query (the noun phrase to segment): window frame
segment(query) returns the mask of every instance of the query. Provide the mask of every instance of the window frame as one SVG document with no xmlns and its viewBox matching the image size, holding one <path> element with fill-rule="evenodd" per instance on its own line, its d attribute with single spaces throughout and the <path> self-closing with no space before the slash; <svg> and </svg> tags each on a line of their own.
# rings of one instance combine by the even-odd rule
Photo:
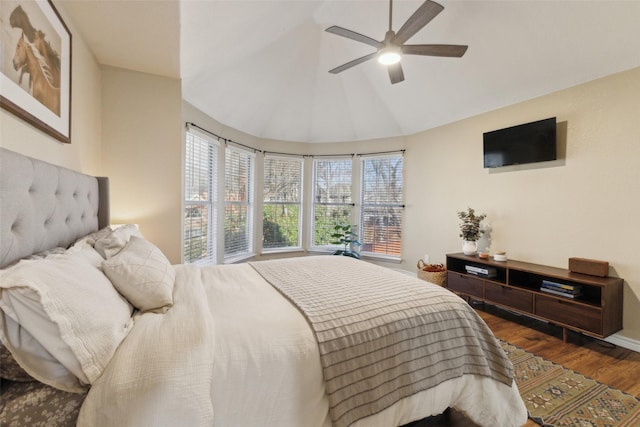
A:
<svg viewBox="0 0 640 427">
<path fill-rule="evenodd" d="M 184 162 L 184 170 L 183 174 L 184 180 L 182 202 L 182 246 L 181 244 L 182 258 L 184 263 L 199 265 L 209 265 L 218 263 L 218 241 L 217 237 L 218 233 L 217 221 L 218 213 L 218 193 L 219 179 L 218 174 L 220 151 L 220 146 L 219 142 L 208 135 L 195 129 L 188 128 L 185 135 Z M 207 189 L 208 195 L 207 200 L 193 200 L 189 197 L 187 189 L 189 183 L 186 169 L 195 167 L 195 159 L 191 158 L 191 163 L 189 156 L 189 144 L 193 144 L 195 138 L 209 145 L 210 158 L 204 161 L 197 159 L 200 165 L 206 164 L 209 168 L 207 171 L 209 185 Z M 187 218 L 193 218 L 186 213 L 195 206 L 206 207 L 207 214 L 206 245 L 206 254 L 203 258 L 192 261 L 186 259 L 187 245 L 187 241 L 186 234 L 188 230 Z"/>
<path fill-rule="evenodd" d="M 223 232 L 222 262 L 226 264 L 238 262 L 255 256 L 255 232 L 254 228 L 256 212 L 255 187 L 256 173 L 256 158 L 255 151 L 227 144 L 224 151 L 224 172 L 223 193 L 221 205 L 221 225 Z M 229 184 L 227 170 L 230 155 L 232 152 L 245 156 L 250 162 L 247 172 L 245 187 L 246 193 L 246 201 L 239 201 L 227 200 L 227 187 Z M 242 207 L 246 209 L 246 217 L 245 230 L 247 242 L 247 246 L 246 250 L 237 252 L 227 253 L 227 231 L 225 227 L 227 216 L 227 207 L 231 206 Z"/>
<path fill-rule="evenodd" d="M 262 234 L 261 253 L 268 254 L 272 253 L 300 251 L 303 250 L 303 229 L 304 217 L 303 213 L 304 207 L 305 180 L 304 177 L 305 170 L 304 163 L 304 158 L 297 156 L 290 156 L 286 155 L 265 153 L 263 157 L 263 177 L 262 186 L 263 190 L 262 203 Z M 267 164 L 269 159 L 276 160 L 289 161 L 298 163 L 299 167 L 299 175 L 300 179 L 299 188 L 299 198 L 297 202 L 271 202 L 266 201 L 265 193 Z M 264 232 L 264 225 L 266 206 L 277 206 L 279 205 L 296 206 L 298 210 L 298 218 L 297 223 L 298 235 L 297 244 L 294 246 L 289 246 L 266 248 L 264 244 L 265 237 Z"/>
<path fill-rule="evenodd" d="M 340 206 L 348 207 L 350 210 L 348 217 L 348 222 L 354 225 L 354 217 L 356 210 L 356 205 L 354 195 L 354 176 L 355 172 L 353 156 L 334 156 L 313 158 L 312 168 L 311 189 L 311 203 L 309 219 L 309 224 L 307 228 L 310 232 L 309 247 L 309 251 L 322 252 L 335 251 L 343 246 L 329 243 L 325 245 L 317 245 L 315 237 L 316 229 L 316 225 L 315 214 L 317 205 L 341 207 Z M 348 162 L 350 166 L 350 179 L 349 186 L 350 190 L 349 195 L 350 201 L 343 203 L 317 203 L 317 170 L 319 162 Z"/>
<path fill-rule="evenodd" d="M 360 155 L 360 182 L 359 199 L 358 230 L 359 240 L 362 245 L 360 252 L 363 257 L 379 259 L 390 261 L 402 261 L 403 232 L 405 209 L 404 201 L 405 193 L 404 166 L 404 152 L 396 153 Z M 365 191 L 365 187 L 368 183 L 365 176 L 367 169 L 365 162 L 373 160 L 390 160 L 393 159 L 400 159 L 402 171 L 401 176 L 400 201 L 395 203 L 375 203 L 365 202 L 368 193 Z M 364 235 L 368 233 L 364 218 L 369 208 L 376 206 L 400 210 L 399 215 L 399 224 L 397 225 L 399 234 L 397 255 L 391 254 L 387 251 L 383 253 L 371 251 L 367 251 L 366 248 L 369 243 L 365 241 Z M 387 234 L 390 225 L 385 225 L 384 229 Z"/>
</svg>

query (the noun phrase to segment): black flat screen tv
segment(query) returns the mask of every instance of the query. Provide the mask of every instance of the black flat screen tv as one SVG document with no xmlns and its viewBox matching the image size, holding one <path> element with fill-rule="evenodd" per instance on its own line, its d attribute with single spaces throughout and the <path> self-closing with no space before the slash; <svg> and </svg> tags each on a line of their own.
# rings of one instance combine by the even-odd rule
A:
<svg viewBox="0 0 640 427">
<path fill-rule="evenodd" d="M 556 149 L 556 117 L 550 118 L 484 133 L 483 138 L 484 168 L 493 168 L 512 165 L 549 161 L 556 160 L 557 156 Z"/>
</svg>

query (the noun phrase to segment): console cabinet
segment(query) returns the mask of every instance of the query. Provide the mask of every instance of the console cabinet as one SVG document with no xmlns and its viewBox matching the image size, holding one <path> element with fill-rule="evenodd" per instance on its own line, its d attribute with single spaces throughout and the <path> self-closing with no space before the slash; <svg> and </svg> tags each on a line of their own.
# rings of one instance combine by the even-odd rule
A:
<svg viewBox="0 0 640 427">
<path fill-rule="evenodd" d="M 571 330 L 599 338 L 604 338 L 622 329 L 623 289 L 623 279 L 611 277 L 598 277 L 575 273 L 564 269 L 511 260 L 502 262 L 457 253 L 447 255 L 447 287 L 455 293 L 547 321 L 563 328 L 563 339 L 567 340 L 567 331 Z M 541 290 L 543 280 L 571 288 L 580 288 L 580 295 L 571 297 L 552 294 Z M 492 274 L 484 275 L 482 270 L 488 270 Z"/>
</svg>

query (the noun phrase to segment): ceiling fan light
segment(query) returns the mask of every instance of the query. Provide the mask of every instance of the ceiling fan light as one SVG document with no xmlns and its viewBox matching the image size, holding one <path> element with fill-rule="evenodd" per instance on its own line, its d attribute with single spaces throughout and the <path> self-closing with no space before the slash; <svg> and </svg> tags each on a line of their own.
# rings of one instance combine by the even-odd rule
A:
<svg viewBox="0 0 640 427">
<path fill-rule="evenodd" d="M 378 57 L 378 63 L 385 65 L 392 65 L 400 62 L 401 58 L 399 49 L 391 47 L 388 47 L 381 50 Z"/>
</svg>

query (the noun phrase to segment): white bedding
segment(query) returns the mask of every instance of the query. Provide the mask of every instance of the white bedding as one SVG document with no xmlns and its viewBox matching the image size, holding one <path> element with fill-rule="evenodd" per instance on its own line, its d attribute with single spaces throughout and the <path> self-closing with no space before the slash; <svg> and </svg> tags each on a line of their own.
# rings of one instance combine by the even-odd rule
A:
<svg viewBox="0 0 640 427">
<path fill-rule="evenodd" d="M 164 426 L 175 425 L 231 427 L 252 426 L 329 427 L 328 407 L 316 341 L 303 315 L 247 264 L 210 267 L 176 266 L 176 281 L 174 289 L 174 306 L 164 314 L 146 313 L 137 317 L 133 328 L 118 350 L 103 374 L 94 384 L 81 410 L 78 426 Z M 490 379 L 466 375 L 410 397 L 375 415 L 352 424 L 357 427 L 385 427 L 396 426 L 442 412 L 449 406 L 465 411 L 479 425 L 519 426 L 526 422 L 526 410 L 515 385 L 510 387 Z"/>
</svg>

